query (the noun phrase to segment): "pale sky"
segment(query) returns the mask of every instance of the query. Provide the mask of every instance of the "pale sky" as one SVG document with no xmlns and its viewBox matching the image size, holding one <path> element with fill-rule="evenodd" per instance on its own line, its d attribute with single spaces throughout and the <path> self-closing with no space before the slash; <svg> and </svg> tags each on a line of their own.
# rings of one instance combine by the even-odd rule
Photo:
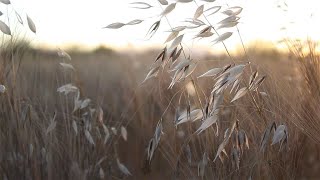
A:
<svg viewBox="0 0 320 180">
<path fill-rule="evenodd" d="M 26 12 L 32 18 L 36 25 L 37 29 L 37 34 L 27 33 L 34 43 L 40 45 L 49 45 L 53 47 L 59 47 L 72 44 L 85 45 L 87 48 L 104 44 L 108 46 L 121 47 L 131 45 L 135 45 L 143 47 L 150 45 L 161 45 L 169 34 L 165 31 L 170 29 L 165 19 L 162 20 L 160 28 L 157 34 L 150 41 L 145 41 L 144 38 L 149 28 L 155 21 L 159 20 L 158 16 L 162 11 L 157 0 L 26 0 L 11 0 L 14 9 L 18 12 L 25 18 Z M 281 4 L 284 8 L 283 0 L 217 0 L 213 3 L 209 4 L 200 0 L 196 0 L 198 4 L 205 4 L 205 9 L 217 5 L 239 6 L 243 7 L 239 27 L 242 37 L 245 42 L 249 42 L 257 39 L 262 40 L 276 41 L 281 39 L 284 35 L 296 38 L 305 38 L 310 37 L 316 40 L 320 40 L 320 26 L 316 23 L 320 22 L 319 8 L 320 3 L 315 0 L 306 0 L 302 1 L 294 0 L 287 0 L 285 1 L 288 6 L 286 14 L 276 7 Z M 178 4 L 173 12 L 168 15 L 169 20 L 172 26 L 177 26 L 182 25 L 181 21 L 192 17 L 197 7 L 194 2 L 186 4 Z M 125 23 L 135 19 L 145 19 L 144 23 L 134 26 L 126 26 L 116 30 L 110 29 L 102 29 L 102 27 L 115 22 L 121 22 Z M 143 1 L 155 6 L 153 8 L 144 10 L 130 8 L 130 2 Z M 227 45 L 234 46 L 240 42 L 235 28 L 219 31 L 224 32 L 228 31 L 235 32 L 233 36 L 226 41 Z M 185 37 L 185 42 L 192 45 L 197 44 L 201 45 L 206 44 L 211 41 L 203 40 L 192 43 L 192 35 Z M 5 14 L 0 17 L 2 21 L 6 22 L 6 12 L 12 12 L 11 6 L 8 8 L 4 5 L 0 3 L 0 10 Z M 226 16 L 215 15 L 208 18 L 214 24 L 222 19 Z M 201 28 L 197 30 L 189 30 L 195 35 Z M 285 26 L 289 29 L 287 31 L 279 30 Z M 11 13 L 11 19 L 15 18 L 14 13 Z M 174 0 L 167 0 L 170 2 L 174 2 Z M 210 40 L 214 40 L 213 36 Z"/>
</svg>

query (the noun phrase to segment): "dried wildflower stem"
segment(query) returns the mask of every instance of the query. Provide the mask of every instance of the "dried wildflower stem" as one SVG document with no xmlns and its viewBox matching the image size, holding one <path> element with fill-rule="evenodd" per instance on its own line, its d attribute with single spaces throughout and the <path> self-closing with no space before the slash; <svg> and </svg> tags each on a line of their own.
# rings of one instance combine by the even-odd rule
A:
<svg viewBox="0 0 320 180">
<path fill-rule="evenodd" d="M 265 125 L 267 125 L 267 119 L 265 115 L 262 110 L 262 108 L 261 108 L 256 100 L 253 95 L 251 91 L 249 91 L 249 95 L 254 105 L 254 106 L 256 109 L 258 113 L 263 120 Z"/>
<path fill-rule="evenodd" d="M 145 103 L 142 103 L 132 115 L 130 119 L 125 123 L 127 124 L 123 124 L 123 120 L 125 119 L 125 114 L 127 114 L 132 103 L 134 103 L 134 99 L 138 96 L 133 96 L 130 100 L 130 101 L 127 106 L 127 110 L 122 112 L 122 114 L 120 116 L 120 121 L 117 126 L 117 130 L 118 129 L 123 125 L 126 127 L 128 126 L 130 122 L 134 119 L 135 115 L 139 112 L 140 108 L 142 108 Z M 118 141 L 121 137 L 121 135 L 120 135 L 115 138 L 111 139 L 112 142 L 110 143 L 109 144 L 106 149 L 108 150 L 111 148 L 109 147 L 113 145 L 113 142 L 118 142 Z M 149 97 L 155 88 L 154 86 L 153 89 L 150 90 L 148 95 L 146 97 L 146 99 L 148 99 L 147 97 Z M 137 94 L 138 89 L 139 88 L 135 89 L 134 94 Z M 168 109 L 170 105 L 170 102 L 167 108 Z"/>
<path fill-rule="evenodd" d="M 246 49 L 241 35 L 240 31 L 238 27 L 238 25 L 234 26 L 236 27 L 239 38 L 243 49 L 247 58 L 249 59 L 249 57 Z M 229 8 L 228 2 L 227 5 Z M 251 66 L 250 67 L 251 69 Z"/>
<path fill-rule="evenodd" d="M 160 118 L 161 120 L 169 108 L 175 96 L 181 92 L 182 94 L 184 92 L 185 88 L 186 87 L 183 87 L 175 93 L 170 100 L 169 103 L 164 111 L 161 116 Z"/>
<path fill-rule="evenodd" d="M 217 31 L 214 27 L 210 22 L 206 16 L 204 15 L 206 14 L 202 14 L 204 18 L 205 18 L 208 23 L 219 37 L 220 37 L 219 33 Z M 229 51 L 226 46 L 224 42 L 225 41 L 221 41 L 230 59 L 234 62 L 234 60 L 230 53 L 229 52 Z M 197 5 L 195 6 L 199 7 L 198 2 L 197 4 L 196 0 L 193 0 L 193 2 Z"/>
<path fill-rule="evenodd" d="M 201 108 L 203 113 L 204 113 L 204 109 L 202 103 L 197 89 L 195 83 L 194 79 L 191 75 L 192 82 L 195 88 L 196 94 L 197 94 L 197 98 L 199 102 L 199 104 Z M 166 15 L 165 18 L 167 22 L 171 29 L 172 31 L 173 29 L 173 28 L 168 18 L 167 17 Z M 181 43 L 180 42 L 180 46 L 181 46 L 184 57 L 184 58 L 188 58 L 186 56 L 186 54 Z M 158 1 L 160 8 L 161 6 L 162 11 L 163 9 L 160 3 Z"/>
<path fill-rule="evenodd" d="M 177 159 L 176 166 L 177 167 L 180 161 L 181 157 L 181 156 L 183 153 L 183 151 L 184 147 L 188 145 L 188 144 L 191 140 L 193 136 L 198 135 L 196 134 L 198 133 L 194 132 L 188 136 L 183 143 L 178 153 Z"/>
<path fill-rule="evenodd" d="M 205 111 L 203 106 L 202 103 L 199 93 L 197 89 L 197 86 L 192 75 L 191 76 L 191 80 L 192 78 L 191 82 L 192 80 L 193 85 L 195 88 L 195 90 L 199 104 L 203 114 L 205 114 Z"/>
</svg>

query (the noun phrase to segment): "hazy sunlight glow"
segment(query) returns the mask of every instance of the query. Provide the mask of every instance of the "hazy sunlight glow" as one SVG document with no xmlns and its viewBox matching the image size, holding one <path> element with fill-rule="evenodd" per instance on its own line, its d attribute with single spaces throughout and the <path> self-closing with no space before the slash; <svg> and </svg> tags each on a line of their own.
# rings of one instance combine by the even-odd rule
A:
<svg viewBox="0 0 320 180">
<path fill-rule="evenodd" d="M 88 1 L 82 0 L 12 0 L 13 8 L 23 15 L 26 13 L 32 17 L 37 27 L 37 35 L 33 37 L 38 44 L 53 46 L 64 46 L 74 44 L 79 44 L 88 47 L 98 46 L 102 44 L 119 47 L 126 46 L 131 44 L 143 46 L 161 44 L 169 33 L 158 33 L 149 41 L 145 41 L 144 37 L 152 23 L 160 18 L 156 16 L 162 11 L 157 0 L 143 0 L 155 6 L 156 7 L 146 10 L 132 9 L 129 4 L 132 0 L 92 0 Z M 320 17 L 316 9 L 318 5 L 316 0 L 304 0 L 302 4 L 301 1 L 289 0 L 284 2 L 288 5 L 286 12 L 281 11 L 278 5 L 285 6 L 283 1 L 275 0 L 233 0 L 229 1 L 221 0 L 216 0 L 216 5 L 223 5 L 227 2 L 229 6 L 240 6 L 244 8 L 241 17 L 239 27 L 242 37 L 245 42 L 249 42 L 257 39 L 261 40 L 276 41 L 288 36 L 294 38 L 311 38 L 315 40 L 320 40 L 320 26 L 314 25 L 320 21 Z M 187 4 L 178 4 L 175 11 L 169 15 L 170 23 L 174 26 L 176 26 L 187 17 L 191 17 L 196 8 L 194 3 Z M 115 22 L 127 22 L 134 19 L 146 19 L 143 23 L 136 26 L 124 27 L 118 30 L 102 29 L 102 27 Z M 229 46 L 239 44 L 239 36 L 233 36 L 226 42 Z M 170 29 L 167 22 L 164 19 L 159 30 L 163 32 Z M 211 41 L 200 40 L 192 43 L 203 44 L 207 44 Z M 218 19 L 213 16 L 209 18 L 213 23 L 223 18 Z M 7 7 L 0 5 L 1 11 Z M 200 5 L 206 2 L 197 0 Z M 285 26 L 288 30 L 280 29 Z M 188 38 L 192 42 L 192 36 Z M 231 31 L 236 32 L 235 28 Z"/>
</svg>

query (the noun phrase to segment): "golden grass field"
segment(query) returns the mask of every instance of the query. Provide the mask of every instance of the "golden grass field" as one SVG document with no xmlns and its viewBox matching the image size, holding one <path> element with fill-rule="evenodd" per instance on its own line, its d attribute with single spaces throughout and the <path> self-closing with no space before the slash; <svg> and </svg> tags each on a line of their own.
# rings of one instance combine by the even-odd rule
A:
<svg viewBox="0 0 320 180">
<path fill-rule="evenodd" d="M 178 109 L 182 110 L 186 108 L 185 97 L 182 96 L 180 106 L 175 94 L 185 83 L 179 83 L 171 89 L 166 89 L 171 81 L 168 74 L 164 73 L 142 84 L 150 66 L 158 54 L 159 50 L 149 50 L 136 52 L 120 51 L 101 48 L 94 51 L 67 51 L 72 58 L 71 63 L 75 70 L 65 69 L 59 64 L 62 60 L 55 51 L 45 50 L 17 48 L 2 50 L 0 83 L 6 85 L 7 91 L 0 96 L 0 179 L 202 179 L 198 175 L 198 164 L 201 160 L 204 152 L 208 153 L 209 160 L 204 172 L 204 179 L 316 179 L 320 177 L 320 145 L 320 119 L 319 103 L 320 99 L 320 81 L 319 58 L 314 52 L 301 58 L 294 53 L 281 53 L 275 49 L 249 48 L 248 55 L 251 63 L 250 68 L 258 70 L 260 75 L 268 75 L 259 90 L 265 92 L 267 96 L 256 95 L 263 110 L 263 119 L 251 104 L 249 98 L 243 98 L 234 103 L 228 103 L 231 97 L 226 97 L 219 121 L 219 136 L 215 135 L 215 128 L 210 128 L 200 135 L 194 135 L 201 122 L 190 122 L 174 127 L 174 120 Z M 222 141 L 224 132 L 234 118 L 239 120 L 238 128 L 244 129 L 248 137 L 249 148 L 244 151 L 238 168 L 234 166 L 233 156 L 229 154 L 222 163 L 219 159 L 213 163 L 219 145 Z M 227 56 L 207 53 L 195 58 L 202 59 L 194 72 L 194 79 L 199 95 L 190 98 L 196 104 L 199 99 L 204 103 L 206 94 L 211 91 L 213 80 L 196 78 L 200 74 L 214 67 L 222 67 L 230 62 Z M 274 121 L 277 125 L 284 124 L 288 127 L 289 138 L 286 147 L 280 151 L 279 144 L 268 144 L 264 152 L 260 151 L 260 142 L 264 131 Z M 91 98 L 89 107 L 73 112 L 74 97 L 57 92 L 57 88 L 71 82 L 80 89 L 80 98 Z M 146 163 L 147 147 L 162 116 L 163 134 L 151 164 Z M 101 121 L 109 128 L 111 136 L 105 143 Z M 133 176 L 126 176 L 120 171 L 118 161 L 126 166 Z M 240 54 L 235 54 L 236 63 L 248 62 L 248 58 Z M 128 133 L 126 142 L 120 135 L 121 126 L 125 127 Z M 95 145 L 91 144 L 85 133 L 88 126 Z M 190 161 L 185 149 L 187 141 L 192 155 Z M 48 130 L 53 118 L 56 124 L 53 129 Z M 230 153 L 231 145 L 226 145 L 226 151 Z M 248 69 L 244 74 L 245 77 L 251 76 Z M 75 133 L 73 122 L 78 127 Z M 11 61 L 15 62 L 13 67 Z"/>
</svg>

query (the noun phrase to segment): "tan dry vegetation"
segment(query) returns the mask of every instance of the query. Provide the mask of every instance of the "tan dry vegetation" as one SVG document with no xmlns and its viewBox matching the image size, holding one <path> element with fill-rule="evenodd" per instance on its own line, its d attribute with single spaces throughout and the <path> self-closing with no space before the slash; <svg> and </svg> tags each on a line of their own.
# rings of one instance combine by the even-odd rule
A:
<svg viewBox="0 0 320 180">
<path fill-rule="evenodd" d="M 250 53 L 254 70 L 258 69 L 260 74 L 268 74 L 267 78 L 260 90 L 268 93 L 268 99 L 261 96 L 266 119 L 262 119 L 250 104 L 248 98 L 239 100 L 237 107 L 227 103 L 222 111 L 219 123 L 222 132 L 230 126 L 230 119 L 239 118 L 239 128 L 244 129 L 248 136 L 250 149 L 244 151 L 238 171 L 234 166 L 230 154 L 223 164 L 219 161 L 212 162 L 219 145 L 224 138 L 220 135 L 216 138 L 214 129 L 210 128 L 198 136 L 189 136 L 199 128 L 199 123 L 187 123 L 174 127 L 175 110 L 178 106 L 178 99 L 173 99 L 167 112 L 163 117 L 164 134 L 150 166 L 145 166 L 146 149 L 158 122 L 174 94 L 181 87 L 180 83 L 171 90 L 167 90 L 169 82 L 168 77 L 161 76 L 155 80 L 151 80 L 140 86 L 147 72 L 147 68 L 157 55 L 157 51 L 142 53 L 125 53 L 113 51 L 79 52 L 70 52 L 75 71 L 63 69 L 59 64 L 60 60 L 55 52 L 33 50 L 26 52 L 22 58 L 15 85 L 10 83 L 11 73 L 3 83 L 8 85 L 8 91 L 1 95 L 0 126 L 0 175 L 9 179 L 76 179 L 80 178 L 98 179 L 101 167 L 107 179 L 125 178 L 117 167 L 116 159 L 120 159 L 133 175 L 126 179 L 198 179 L 197 169 L 198 163 L 202 158 L 203 152 L 207 152 L 210 159 L 205 171 L 204 179 L 247 179 L 251 174 L 253 179 L 310 179 L 319 177 L 319 149 L 317 131 L 319 121 L 315 95 L 319 80 L 312 83 L 304 80 L 315 75 L 307 73 L 312 67 L 316 74 L 320 70 L 308 64 L 316 62 L 305 59 L 300 60 L 294 56 L 280 53 L 276 56 L 267 56 L 256 53 Z M 73 113 L 73 98 L 57 93 L 57 87 L 72 82 L 80 88 L 81 96 L 91 98 L 92 107 L 100 107 L 104 110 L 103 121 L 109 128 L 114 127 L 120 132 L 121 125 L 126 126 L 129 140 L 125 141 L 117 135 L 113 135 L 105 146 L 97 131 L 90 130 L 96 146 L 89 144 L 82 132 L 81 110 Z M 279 151 L 279 145 L 268 146 L 264 154 L 259 150 L 261 137 L 265 128 L 274 121 L 277 125 L 286 124 L 289 130 L 289 142 L 286 149 Z M 222 66 L 227 63 L 224 56 L 207 55 L 197 67 L 195 75 L 199 75 L 210 67 Z M 212 85 L 208 79 L 196 79 L 204 93 L 209 93 Z M 189 165 L 184 143 L 188 137 L 193 161 Z M 56 127 L 48 135 L 46 131 L 55 112 Z M 91 119 L 93 126 L 101 129 L 98 123 L 98 118 L 95 113 Z M 80 132 L 75 135 L 72 125 L 73 120 L 77 122 Z M 180 108 L 185 108 L 184 99 Z M 239 55 L 237 59 L 246 59 Z M 204 97 L 201 93 L 200 98 L 204 101 Z M 197 102 L 196 97 L 191 100 Z M 101 164 L 96 165 L 103 158 Z"/>
</svg>

